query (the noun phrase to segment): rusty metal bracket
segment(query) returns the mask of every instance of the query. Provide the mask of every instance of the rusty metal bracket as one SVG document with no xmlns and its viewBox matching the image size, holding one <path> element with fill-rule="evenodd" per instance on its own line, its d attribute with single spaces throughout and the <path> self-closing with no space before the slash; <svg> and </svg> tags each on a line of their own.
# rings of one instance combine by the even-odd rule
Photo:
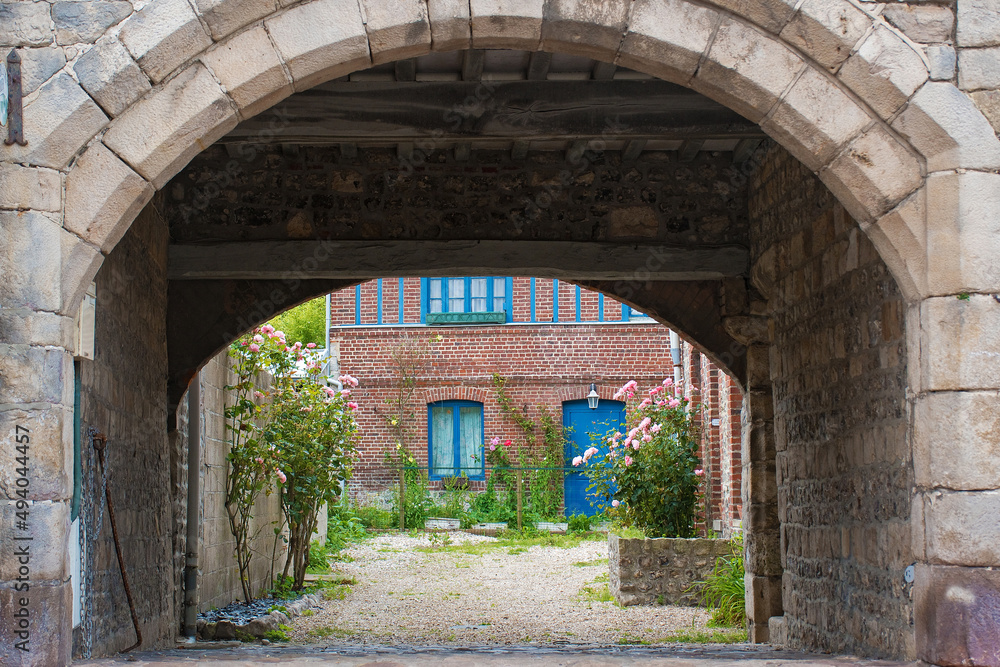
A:
<svg viewBox="0 0 1000 667">
<path fill-rule="evenodd" d="M 117 529 L 110 484 L 106 484 L 105 491 L 108 513 L 111 525 L 114 545 L 133 624 L 136 636 L 136 643 L 120 651 L 124 653 L 130 651 L 140 646 L 142 642 L 142 637 L 140 625 L 135 606 L 132 593 L 126 573 L 125 565 Z M 98 460 L 102 475 L 105 471 L 105 451 L 107 444 L 107 436 L 102 433 L 93 433 L 92 438 L 92 445 L 97 452 Z"/>
<path fill-rule="evenodd" d="M 15 144 L 22 146 L 28 145 L 23 136 L 23 111 L 22 90 L 21 59 L 16 49 L 12 49 L 6 58 L 7 80 L 9 95 L 9 121 L 8 136 L 4 143 L 9 146 Z"/>
</svg>

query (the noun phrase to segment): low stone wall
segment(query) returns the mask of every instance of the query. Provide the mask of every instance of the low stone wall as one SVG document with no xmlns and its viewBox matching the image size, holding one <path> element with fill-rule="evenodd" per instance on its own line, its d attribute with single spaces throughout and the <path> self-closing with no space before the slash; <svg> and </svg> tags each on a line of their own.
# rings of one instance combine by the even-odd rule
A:
<svg viewBox="0 0 1000 667">
<path fill-rule="evenodd" d="M 729 540 L 696 538 L 692 539 L 668 538 L 645 539 L 623 538 L 611 533 L 609 537 L 610 591 L 619 605 L 626 606 L 652 604 L 677 604 L 695 606 L 700 605 L 700 597 L 692 592 L 686 592 L 692 583 L 704 579 L 711 571 L 717 557 L 730 554 Z"/>
</svg>

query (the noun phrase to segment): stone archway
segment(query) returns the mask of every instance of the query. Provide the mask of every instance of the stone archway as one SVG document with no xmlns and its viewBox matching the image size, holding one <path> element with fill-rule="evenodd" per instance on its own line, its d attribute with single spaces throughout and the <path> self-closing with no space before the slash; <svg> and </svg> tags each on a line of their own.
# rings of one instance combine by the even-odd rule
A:
<svg viewBox="0 0 1000 667">
<path fill-rule="evenodd" d="M 187 161 L 238 123 L 294 92 L 365 66 L 439 50 L 466 48 L 515 48 L 585 54 L 692 87 L 753 119 L 825 182 L 879 250 L 907 300 L 909 388 L 916 485 L 914 551 L 918 557 L 916 630 L 919 655 L 934 662 L 950 659 L 938 642 L 934 619 L 963 603 L 947 593 L 955 586 L 984 591 L 977 599 L 995 599 L 998 583 L 982 568 L 996 564 L 989 539 L 968 528 L 994 499 L 996 482 L 937 445 L 942 438 L 995 471 L 989 432 L 941 429 L 957 415 L 995 411 L 1000 376 L 994 295 L 1000 288 L 994 211 L 1000 195 L 1000 142 L 967 96 L 950 83 L 929 80 L 923 54 L 891 24 L 846 0 L 748 3 L 731 1 L 545 2 L 518 3 L 515 11 L 491 2 L 313 0 L 276 10 L 268 3 L 207 2 L 199 15 L 183 1 L 155 0 L 114 28 L 73 66 L 78 81 L 64 71 L 50 78 L 29 100 L 25 111 L 27 146 L 9 148 L 2 169 L 12 192 L 5 205 L 19 213 L 6 215 L 0 235 L 9 251 L 3 287 L 4 385 L 5 422 L 68 423 L 67 374 L 73 318 L 86 287 L 141 208 Z M 52 428 L 50 451 L 39 465 L 36 520 L 56 536 L 49 558 L 36 573 L 54 610 L 52 631 L 67 624 L 64 542 L 68 428 Z M 39 665 L 66 662 L 68 645 L 55 641 Z M 773 272 L 765 260 L 754 267 L 755 280 L 765 284 Z"/>
</svg>

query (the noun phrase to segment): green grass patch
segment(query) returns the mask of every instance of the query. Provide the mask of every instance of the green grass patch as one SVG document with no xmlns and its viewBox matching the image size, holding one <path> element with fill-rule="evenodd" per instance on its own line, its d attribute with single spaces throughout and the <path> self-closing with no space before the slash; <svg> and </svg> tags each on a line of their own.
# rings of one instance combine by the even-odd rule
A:
<svg viewBox="0 0 1000 667">
<path fill-rule="evenodd" d="M 610 564 L 607 558 L 600 558 L 595 560 L 587 561 L 579 561 L 572 564 L 575 567 L 583 567 L 602 566 Z"/>
<path fill-rule="evenodd" d="M 329 626 L 325 626 L 316 629 L 310 630 L 307 634 L 312 637 L 323 638 L 335 637 L 342 638 L 351 636 L 356 633 L 353 631 Z"/>
<path fill-rule="evenodd" d="M 476 555 L 482 555 L 497 549 L 507 549 L 508 553 L 515 554 L 523 553 L 533 546 L 551 547 L 568 549 L 576 547 L 588 541 L 606 541 L 606 534 L 557 534 L 544 532 L 507 530 L 499 533 L 495 540 L 455 544 L 424 546 L 415 547 L 415 551 L 442 553 L 456 553 Z"/>
<path fill-rule="evenodd" d="M 577 596 L 579 600 L 586 602 L 615 602 L 613 595 L 611 594 L 607 583 L 592 582 L 591 584 L 584 585 L 580 590 Z"/>
</svg>

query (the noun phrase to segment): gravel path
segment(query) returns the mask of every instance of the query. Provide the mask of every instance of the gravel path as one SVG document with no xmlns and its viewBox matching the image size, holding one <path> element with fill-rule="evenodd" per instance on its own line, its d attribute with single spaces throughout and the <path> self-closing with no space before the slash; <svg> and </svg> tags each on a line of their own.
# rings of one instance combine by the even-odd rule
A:
<svg viewBox="0 0 1000 667">
<path fill-rule="evenodd" d="M 344 551 L 355 561 L 335 564 L 334 573 L 358 579 L 345 598 L 325 601 L 324 609 L 311 616 L 296 618 L 290 638 L 294 642 L 331 643 L 403 643 L 440 645 L 581 644 L 655 643 L 673 631 L 704 627 L 709 615 L 704 610 L 678 606 L 659 606 L 619 608 L 612 602 L 594 601 L 580 591 L 586 587 L 598 591 L 606 586 L 607 569 L 607 541 L 586 541 L 574 548 L 540 547 L 483 548 L 482 553 L 463 553 L 447 550 L 421 551 L 417 548 L 430 546 L 429 536 L 382 535 Z M 452 545 L 496 540 L 489 537 L 454 532 L 448 534 Z"/>
</svg>

